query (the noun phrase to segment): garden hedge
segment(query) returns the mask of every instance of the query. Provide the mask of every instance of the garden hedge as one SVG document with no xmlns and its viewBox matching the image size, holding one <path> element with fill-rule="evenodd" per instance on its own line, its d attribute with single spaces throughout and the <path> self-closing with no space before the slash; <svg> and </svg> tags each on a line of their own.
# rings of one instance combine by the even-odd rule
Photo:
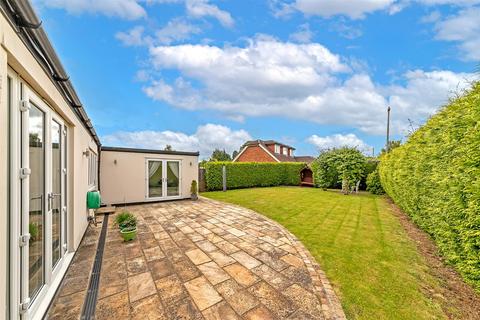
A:
<svg viewBox="0 0 480 320">
<path fill-rule="evenodd" d="M 222 167 L 226 165 L 227 181 L 227 189 L 273 186 L 286 185 L 300 185 L 300 171 L 305 167 L 305 163 L 267 163 L 245 162 L 209 162 L 205 164 L 206 171 L 205 175 L 207 190 L 211 191 L 216 190 L 222 190 Z"/>
<path fill-rule="evenodd" d="M 470 91 L 450 103 L 411 136 L 406 143 L 382 157 L 379 169 L 382 185 L 390 197 L 409 215 L 415 223 L 431 235 L 448 262 L 455 266 L 467 282 L 473 285 L 476 290 L 480 292 L 480 83 L 476 83 Z"/>
</svg>

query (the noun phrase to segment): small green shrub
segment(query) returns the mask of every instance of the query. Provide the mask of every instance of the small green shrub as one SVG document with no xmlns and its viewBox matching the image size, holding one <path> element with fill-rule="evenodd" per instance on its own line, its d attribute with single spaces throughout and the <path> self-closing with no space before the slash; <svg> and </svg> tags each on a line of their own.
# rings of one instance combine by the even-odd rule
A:
<svg viewBox="0 0 480 320">
<path fill-rule="evenodd" d="M 230 189 L 273 186 L 286 185 L 300 185 L 300 171 L 307 165 L 304 163 L 267 163 L 245 162 L 210 162 L 205 164 L 206 171 L 205 175 L 207 190 L 211 191 L 218 190 L 222 190 L 223 184 L 222 167 L 226 166 L 227 182 L 227 188 Z"/>
<path fill-rule="evenodd" d="M 39 234 L 39 229 L 37 224 L 35 223 L 29 223 L 29 227 L 30 241 L 36 241 Z"/>
<path fill-rule="evenodd" d="M 191 187 L 190 191 L 191 195 L 196 195 L 198 193 L 198 189 L 197 182 L 196 180 L 192 180 L 191 185 Z"/>
<path fill-rule="evenodd" d="M 122 222 L 119 226 L 122 231 L 132 231 L 136 229 L 137 225 L 137 220 L 135 216 L 132 216 Z"/>
<path fill-rule="evenodd" d="M 123 212 L 117 215 L 115 219 L 116 224 L 121 228 L 121 225 L 128 220 L 134 218 L 132 219 L 136 219 L 134 215 L 131 213 L 127 211 L 123 211 Z"/>
<path fill-rule="evenodd" d="M 378 170 L 379 169 L 375 170 L 369 174 L 368 174 L 366 182 L 367 185 L 366 190 L 372 193 L 373 194 L 380 195 L 385 193 L 381 184 Z"/>
<path fill-rule="evenodd" d="M 469 92 L 452 102 L 429 120 L 426 124 L 411 135 L 405 144 L 394 149 L 382 156 L 379 171 L 382 185 L 389 196 L 410 216 L 415 223 L 432 236 L 446 260 L 457 268 L 466 281 L 470 283 L 480 292 L 480 83 L 476 83 Z"/>
</svg>

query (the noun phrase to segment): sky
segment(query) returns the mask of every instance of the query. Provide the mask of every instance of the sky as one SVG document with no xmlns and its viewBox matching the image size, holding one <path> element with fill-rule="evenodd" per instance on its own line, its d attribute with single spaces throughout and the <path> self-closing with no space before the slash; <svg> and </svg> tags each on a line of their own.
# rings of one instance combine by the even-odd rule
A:
<svg viewBox="0 0 480 320">
<path fill-rule="evenodd" d="M 200 151 L 202 158 L 207 158 L 216 147 L 231 153 L 250 139 L 273 139 L 296 148 L 295 155 L 318 155 L 319 151 L 334 147 L 355 146 L 367 154 L 379 153 L 386 140 L 387 106 L 391 106 L 391 139 L 406 139 L 407 134 L 420 126 L 452 98 L 464 92 L 479 75 L 480 49 L 480 0 L 217 0 L 32 0 L 52 42 L 104 146 L 162 149 L 169 144 L 177 151 Z"/>
</svg>

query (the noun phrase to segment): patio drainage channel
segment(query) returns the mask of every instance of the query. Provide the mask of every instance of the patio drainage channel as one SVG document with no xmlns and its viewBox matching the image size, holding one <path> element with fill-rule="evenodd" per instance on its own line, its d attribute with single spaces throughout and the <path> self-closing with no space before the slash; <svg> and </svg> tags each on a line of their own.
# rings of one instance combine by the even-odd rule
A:
<svg viewBox="0 0 480 320">
<path fill-rule="evenodd" d="M 101 271 L 107 231 L 108 222 L 109 214 L 105 214 L 103 219 L 101 233 L 98 242 L 96 254 L 93 266 L 89 284 L 81 316 L 81 320 L 87 320 L 94 319 L 99 287 L 100 277 Z"/>
</svg>

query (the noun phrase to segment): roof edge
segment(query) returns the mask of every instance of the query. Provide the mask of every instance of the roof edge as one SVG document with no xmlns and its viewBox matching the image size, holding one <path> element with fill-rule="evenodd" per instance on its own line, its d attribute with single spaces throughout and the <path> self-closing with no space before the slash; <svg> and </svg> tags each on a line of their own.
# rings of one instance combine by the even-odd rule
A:
<svg viewBox="0 0 480 320">
<path fill-rule="evenodd" d="M 160 150 L 149 149 L 133 148 L 119 147 L 115 147 L 101 146 L 101 151 L 119 152 L 132 153 L 148 153 L 155 154 L 176 155 L 195 156 L 199 156 L 200 153 L 198 151 L 196 152 L 176 151 Z"/>
</svg>

